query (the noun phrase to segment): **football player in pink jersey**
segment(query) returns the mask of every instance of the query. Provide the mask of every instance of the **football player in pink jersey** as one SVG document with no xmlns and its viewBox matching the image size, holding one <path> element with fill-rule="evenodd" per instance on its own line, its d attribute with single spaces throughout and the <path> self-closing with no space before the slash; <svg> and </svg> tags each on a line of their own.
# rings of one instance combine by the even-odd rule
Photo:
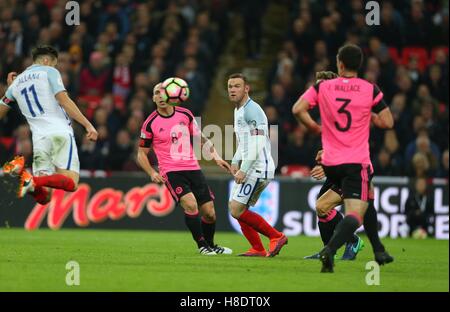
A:
<svg viewBox="0 0 450 312">
<path fill-rule="evenodd" d="M 343 218 L 342 214 L 334 208 L 342 204 L 342 193 L 340 189 L 331 183 L 329 179 L 326 179 L 319 193 L 316 203 L 316 209 L 318 217 L 318 225 L 320 233 L 324 246 L 328 244 L 334 232 L 336 227 Z M 378 235 L 378 226 L 377 213 L 374 206 L 373 191 L 373 183 L 369 195 L 369 205 L 364 218 L 364 230 L 371 243 L 376 262 L 381 265 L 392 262 L 395 259 L 387 252 Z M 346 243 L 345 250 L 341 260 L 354 260 L 364 245 L 362 240 L 358 235 L 354 234 L 351 240 Z M 321 165 L 321 157 L 324 150 L 320 150 L 317 154 L 316 159 L 317 165 L 311 170 L 311 176 L 317 180 L 321 180 L 326 177 L 325 173 Z M 326 79 L 333 79 L 339 76 L 333 72 L 316 72 L 316 82 Z M 320 254 L 316 253 L 312 255 L 304 257 L 304 259 L 320 259 Z"/>
<path fill-rule="evenodd" d="M 184 210 L 185 216 L 185 222 L 197 244 L 200 254 L 205 255 L 232 254 L 232 249 L 214 244 L 214 239 L 216 218 L 213 200 L 214 196 L 208 185 L 195 156 L 193 146 L 193 137 L 201 136 L 203 145 L 208 145 L 205 149 L 210 151 L 212 159 L 216 161 L 217 165 L 231 173 L 231 166 L 219 156 L 211 142 L 202 136 L 201 132 L 196 123 L 193 115 L 188 109 L 169 105 L 162 100 L 160 93 L 161 84 L 157 84 L 153 90 L 153 100 L 158 108 L 148 116 L 142 127 L 140 145 L 137 157 L 137 161 L 142 168 L 150 177 L 154 183 L 165 183 L 172 196 L 181 206 Z M 158 160 L 158 166 L 159 172 L 152 167 L 148 159 L 149 148 L 153 148 Z"/>
<path fill-rule="evenodd" d="M 362 49 L 355 45 L 349 44 L 338 49 L 337 61 L 339 78 L 320 81 L 308 89 L 299 99 L 293 107 L 293 112 L 297 119 L 313 132 L 321 135 L 323 148 L 322 165 L 328 179 L 341 189 L 345 208 L 345 217 L 340 223 L 329 242 L 320 253 L 320 259 L 322 263 L 322 272 L 334 272 L 334 254 L 345 242 L 349 241 L 356 230 L 363 222 L 364 215 L 368 207 L 370 186 L 373 173 L 369 149 L 369 134 L 371 119 L 378 126 L 382 128 L 393 128 L 392 114 L 383 99 L 383 94 L 378 87 L 365 80 L 358 78 L 358 71 L 362 63 L 363 57 Z M 311 117 L 308 110 L 318 105 L 323 126 L 318 125 Z M 376 115 L 372 119 L 372 112 Z"/>
</svg>

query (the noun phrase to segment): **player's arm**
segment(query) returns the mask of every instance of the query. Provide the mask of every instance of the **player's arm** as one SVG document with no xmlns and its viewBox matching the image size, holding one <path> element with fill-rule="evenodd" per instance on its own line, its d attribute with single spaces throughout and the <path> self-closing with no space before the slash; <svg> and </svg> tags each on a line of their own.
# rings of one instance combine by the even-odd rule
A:
<svg viewBox="0 0 450 312">
<path fill-rule="evenodd" d="M 7 78 L 7 82 L 8 88 L 6 91 L 5 95 L 1 98 L 0 99 L 0 120 L 4 118 L 7 114 L 11 108 L 10 104 L 14 102 L 14 98 L 11 91 L 9 87 L 12 83 L 15 78 L 16 78 L 17 74 L 16 72 L 9 72 Z"/>
<path fill-rule="evenodd" d="M 146 130 L 144 126 L 141 130 L 141 134 L 139 144 L 136 160 L 138 164 L 147 174 L 151 178 L 152 182 L 159 183 L 164 183 L 165 179 L 152 167 L 148 158 L 148 154 L 152 146 L 153 133 Z"/>
<path fill-rule="evenodd" d="M 371 119 L 374 125 L 379 128 L 384 129 L 392 129 L 394 125 L 394 120 L 391 112 L 389 108 L 387 107 L 377 114 L 376 113 L 372 113 L 372 117 Z"/>
<path fill-rule="evenodd" d="M 4 118 L 10 109 L 9 105 L 5 104 L 4 102 L 4 98 L 3 98 L 1 99 L 0 100 L 0 120 Z"/>
<path fill-rule="evenodd" d="M 71 118 L 81 124 L 85 129 L 87 133 L 87 138 L 92 141 L 96 141 L 98 134 L 96 130 L 93 126 L 88 120 L 81 112 L 73 101 L 69 97 L 63 83 L 62 78 L 58 70 L 49 66 L 47 73 L 48 82 L 53 93 L 56 99 L 61 106 Z"/>
<path fill-rule="evenodd" d="M 292 112 L 295 117 L 299 123 L 303 123 L 310 131 L 317 134 L 321 134 L 321 128 L 312 118 L 308 111 L 310 109 L 317 105 L 318 101 L 318 96 L 319 88 L 321 81 L 315 84 L 309 88 L 304 92 L 293 106 L 292 108 Z"/>
<path fill-rule="evenodd" d="M 55 95 L 55 97 L 61 106 L 71 118 L 81 124 L 85 129 L 87 133 L 87 138 L 92 141 L 96 141 L 98 134 L 94 127 L 89 121 L 81 112 L 74 102 L 73 102 L 65 91 L 62 91 Z"/>
<path fill-rule="evenodd" d="M 386 129 L 392 129 L 394 125 L 394 120 L 391 112 L 389 108 L 385 102 L 383 98 L 383 94 L 379 88 L 374 84 L 373 98 L 372 113 L 372 117 L 371 119 L 375 126 L 379 128 Z"/>
<path fill-rule="evenodd" d="M 292 113 L 293 113 L 298 122 L 304 124 L 310 131 L 314 133 L 319 134 L 321 133 L 321 129 L 320 125 L 315 122 L 312 118 L 308 111 L 311 105 L 310 102 L 302 97 L 300 97 L 294 105 L 292 109 Z"/>
<path fill-rule="evenodd" d="M 149 147 L 141 147 L 141 145 L 138 149 L 137 156 L 137 162 L 142 169 L 144 170 L 154 183 L 164 183 L 165 179 L 152 167 L 148 158 L 148 152 L 149 154 L 151 148 Z"/>
<path fill-rule="evenodd" d="M 235 175 L 239 169 L 240 162 L 242 161 L 242 144 L 240 144 L 238 137 L 237 140 L 237 149 L 233 158 L 231 162 L 231 171 L 233 175 Z"/>
<path fill-rule="evenodd" d="M 314 167 L 311 171 L 311 177 L 315 179 L 316 180 L 321 180 L 325 178 L 326 176 L 323 168 L 321 164 L 323 153 L 323 149 L 320 149 L 317 154 L 315 160 L 317 164 Z"/>
</svg>

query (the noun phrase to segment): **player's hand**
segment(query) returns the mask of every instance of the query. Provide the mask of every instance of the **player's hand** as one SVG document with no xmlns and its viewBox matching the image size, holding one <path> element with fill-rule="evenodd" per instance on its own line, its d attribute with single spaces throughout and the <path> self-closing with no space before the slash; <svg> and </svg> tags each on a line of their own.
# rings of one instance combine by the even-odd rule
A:
<svg viewBox="0 0 450 312">
<path fill-rule="evenodd" d="M 239 166 L 237 165 L 231 165 L 231 173 L 234 175 L 238 172 L 239 168 Z"/>
<path fill-rule="evenodd" d="M 320 165 L 316 165 L 311 171 L 311 177 L 315 179 L 316 180 L 321 180 L 326 177 L 323 167 Z"/>
<path fill-rule="evenodd" d="M 235 175 L 234 174 L 235 180 L 235 181 L 237 184 L 241 184 L 244 183 L 244 182 L 246 178 L 246 173 L 240 170 L 239 169 Z"/>
<path fill-rule="evenodd" d="M 10 86 L 15 78 L 17 77 L 17 72 L 10 72 L 9 74 L 8 72 L 7 79 L 7 85 Z"/>
<path fill-rule="evenodd" d="M 222 159 L 218 159 L 217 161 L 216 159 L 216 164 L 220 167 L 227 171 L 228 172 L 232 173 L 232 169 L 228 162 L 227 162 Z"/>
<path fill-rule="evenodd" d="M 323 152 L 323 148 L 322 150 L 319 150 L 316 156 L 315 161 L 319 164 L 321 164 Z"/>
<path fill-rule="evenodd" d="M 87 135 L 86 133 L 87 138 L 91 141 L 96 141 L 98 137 L 98 134 L 96 129 L 91 125 L 89 125 L 86 129 Z"/>
<path fill-rule="evenodd" d="M 152 181 L 152 182 L 157 183 L 165 183 L 165 179 L 156 171 L 155 171 L 153 172 L 152 172 L 150 176 Z"/>
</svg>

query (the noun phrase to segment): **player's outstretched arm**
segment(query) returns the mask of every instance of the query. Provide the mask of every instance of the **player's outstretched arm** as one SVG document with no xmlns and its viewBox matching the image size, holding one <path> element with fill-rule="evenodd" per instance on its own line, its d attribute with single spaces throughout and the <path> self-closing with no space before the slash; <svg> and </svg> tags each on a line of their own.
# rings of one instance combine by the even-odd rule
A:
<svg viewBox="0 0 450 312">
<path fill-rule="evenodd" d="M 391 112 L 389 108 L 387 107 L 381 111 L 377 114 L 373 113 L 372 116 L 372 121 L 376 127 L 383 129 L 392 129 L 394 125 L 394 120 Z"/>
<path fill-rule="evenodd" d="M 4 118 L 3 117 L 7 114 L 10 109 L 9 105 L 3 104 L 3 99 L 0 99 L 0 120 Z"/>
<path fill-rule="evenodd" d="M 313 120 L 308 111 L 310 106 L 308 101 L 302 98 L 300 98 L 294 105 L 292 109 L 292 113 L 293 113 L 298 122 L 303 123 L 310 131 L 314 133 L 319 134 L 321 133 L 321 127 Z"/>
<path fill-rule="evenodd" d="M 138 164 L 150 177 L 153 183 L 165 183 L 165 179 L 152 167 L 148 159 L 148 154 L 150 150 L 150 148 L 143 147 L 139 147 L 136 160 Z"/>
<path fill-rule="evenodd" d="M 4 118 L 10 109 L 9 103 L 12 101 L 7 96 L 8 92 L 8 90 L 5 95 L 1 98 L 0 99 L 0 120 Z M 8 87 L 12 84 L 14 79 L 17 77 L 17 73 L 15 72 L 9 72 L 7 76 L 7 85 Z"/>
<path fill-rule="evenodd" d="M 82 125 L 85 129 L 87 133 L 87 138 L 92 141 L 97 141 L 98 134 L 96 130 L 86 117 L 83 115 L 74 102 L 73 102 L 65 91 L 63 91 L 56 94 L 55 96 L 57 100 L 70 117 Z"/>
</svg>

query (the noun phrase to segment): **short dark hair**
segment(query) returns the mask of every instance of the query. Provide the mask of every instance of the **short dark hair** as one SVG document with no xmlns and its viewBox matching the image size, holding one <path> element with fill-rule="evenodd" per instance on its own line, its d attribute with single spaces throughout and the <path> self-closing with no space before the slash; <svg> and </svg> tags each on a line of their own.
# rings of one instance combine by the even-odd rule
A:
<svg viewBox="0 0 450 312">
<path fill-rule="evenodd" d="M 341 61 L 344 65 L 347 70 L 353 71 L 357 72 L 360 68 L 362 64 L 363 58 L 363 53 L 360 47 L 356 45 L 352 44 L 348 44 L 343 46 L 339 49 L 337 57 L 339 61 Z"/>
<path fill-rule="evenodd" d="M 245 85 L 248 85 L 248 81 L 245 75 L 241 73 L 235 73 L 231 74 L 228 78 L 228 80 L 231 79 L 239 78 L 243 80 Z"/>
<path fill-rule="evenodd" d="M 41 56 L 47 55 L 52 57 L 56 59 L 58 58 L 58 51 L 54 48 L 52 46 L 46 45 L 41 45 L 33 48 L 31 53 L 32 55 L 33 61 L 36 61 L 37 58 Z"/>
</svg>

